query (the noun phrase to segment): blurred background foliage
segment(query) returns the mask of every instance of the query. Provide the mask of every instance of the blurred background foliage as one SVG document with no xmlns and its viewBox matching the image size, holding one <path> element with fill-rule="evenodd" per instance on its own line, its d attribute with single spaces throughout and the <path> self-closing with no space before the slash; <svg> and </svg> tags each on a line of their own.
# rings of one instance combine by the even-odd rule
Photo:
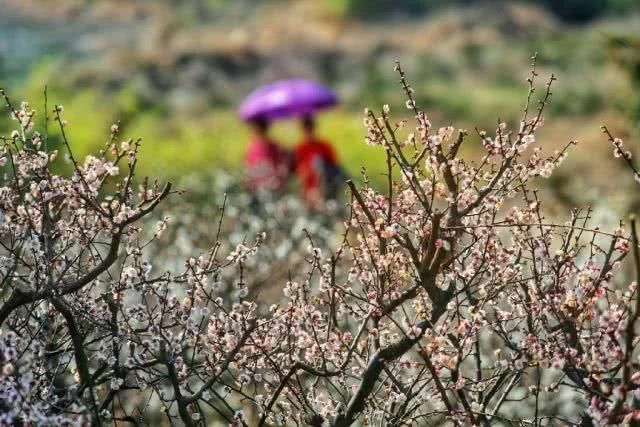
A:
<svg viewBox="0 0 640 427">
<path fill-rule="evenodd" d="M 477 2 L 473 0 L 370 0 L 324 0 L 335 13 L 363 18 L 382 18 L 390 12 L 395 13 L 417 15 L 435 11 L 444 6 L 453 4 L 459 7 L 470 5 Z M 559 18 L 571 22 L 584 22 L 607 15 L 623 14 L 640 10 L 640 6 L 637 1 L 631 0 L 527 0 L 531 3 L 543 6 Z M 224 2 L 214 2 L 219 4 Z"/>
<path fill-rule="evenodd" d="M 344 105 L 320 118 L 320 132 L 334 143 L 346 168 L 356 177 L 364 165 L 374 183 L 382 181 L 383 153 L 363 144 L 362 110 L 366 107 L 378 109 L 388 103 L 399 119 L 408 115 L 392 64 L 398 58 L 408 73 L 418 100 L 435 125 L 494 130 L 499 117 L 513 124 L 519 119 L 526 92 L 526 80 L 531 54 L 538 52 L 540 77 L 545 80 L 553 72 L 558 78 L 545 127 L 540 136 L 549 153 L 575 138 L 581 143 L 555 180 L 544 187 L 567 205 L 598 204 L 614 189 L 626 189 L 619 211 L 634 210 L 637 204 L 632 178 L 624 173 L 613 159 L 598 126 L 605 123 L 635 151 L 640 113 L 640 3 L 636 0 L 545 0 L 539 1 L 457 0 L 136 0 L 0 0 L 0 83 L 16 101 L 27 99 L 42 111 L 46 84 L 50 110 L 54 102 L 64 105 L 71 141 L 78 154 L 87 154 L 104 146 L 110 124 L 119 120 L 125 135 L 144 138 L 142 173 L 172 179 L 209 174 L 221 169 L 240 175 L 248 131 L 234 116 L 239 102 L 252 88 L 279 78 L 299 76 L 315 78 L 336 88 Z M 293 145 L 297 137 L 296 123 L 277 124 L 275 133 L 285 144 Z M 479 152 L 480 142 L 471 138 L 467 150 L 473 156 Z M 55 148 L 59 137 L 50 122 L 50 146 Z M 8 120 L 1 118 L 0 131 L 9 128 Z"/>
</svg>

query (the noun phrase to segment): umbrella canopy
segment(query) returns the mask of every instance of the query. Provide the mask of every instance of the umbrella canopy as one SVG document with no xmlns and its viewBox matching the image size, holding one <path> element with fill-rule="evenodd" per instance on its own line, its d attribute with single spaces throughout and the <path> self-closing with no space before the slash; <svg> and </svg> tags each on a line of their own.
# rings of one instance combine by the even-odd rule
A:
<svg viewBox="0 0 640 427">
<path fill-rule="evenodd" d="M 274 82 L 256 89 L 244 100 L 240 107 L 239 112 L 240 117 L 246 121 L 257 119 L 263 119 L 270 120 L 310 115 L 318 111 L 338 104 L 338 99 L 335 93 L 327 87 L 313 81 L 304 79 L 288 79 Z"/>
</svg>

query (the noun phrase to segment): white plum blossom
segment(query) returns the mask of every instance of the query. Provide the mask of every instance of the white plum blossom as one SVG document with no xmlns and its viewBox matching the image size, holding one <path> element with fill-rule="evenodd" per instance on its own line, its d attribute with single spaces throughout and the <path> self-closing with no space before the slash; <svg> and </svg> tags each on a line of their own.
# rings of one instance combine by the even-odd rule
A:
<svg viewBox="0 0 640 427">
<path fill-rule="evenodd" d="M 482 153 L 475 161 L 460 154 L 472 136 L 451 126 L 433 127 L 423 111 L 417 110 L 402 68 L 397 64 L 413 130 L 396 127 L 386 106 L 381 115 L 365 112 L 366 141 L 384 154 L 391 171 L 383 189 L 348 181 L 347 212 L 331 232 L 307 218 L 298 218 L 282 237 L 272 224 L 298 213 L 285 199 L 258 207 L 261 217 L 247 222 L 249 202 L 242 208 L 222 198 L 216 222 L 202 212 L 172 216 L 181 227 L 169 227 L 163 208 L 172 188 L 134 179 L 140 143 L 131 139 L 116 144 L 118 128 L 113 126 L 110 150 L 78 160 L 62 140 L 72 171 L 68 174 L 57 173 L 56 156 L 34 143 L 33 112 L 26 103 L 17 108 L 7 101 L 18 135 L 2 139 L 2 157 L 14 161 L 0 192 L 0 424 L 95 425 L 136 421 L 205 425 L 224 419 L 229 426 L 266 425 L 492 425 L 498 423 L 599 425 L 628 423 L 638 415 L 633 406 L 640 382 L 635 324 L 638 318 L 636 282 L 626 278 L 625 257 L 638 246 L 634 222 L 609 231 L 590 225 L 591 210 L 577 208 L 559 222 L 548 219 L 534 186 L 554 174 L 572 144 L 552 153 L 535 137 L 551 92 L 548 86 L 535 111 L 528 106 L 516 130 L 501 121 L 493 134 L 481 130 L 474 136 Z M 203 234 L 208 246 L 196 251 L 188 243 L 189 233 Z M 626 162 L 633 160 L 612 135 L 613 152 Z M 62 107 L 56 106 L 54 121 L 63 128 Z M 534 92 L 535 70 L 531 72 L 529 98 Z M 563 409 L 558 401 L 575 404 Z"/>
</svg>

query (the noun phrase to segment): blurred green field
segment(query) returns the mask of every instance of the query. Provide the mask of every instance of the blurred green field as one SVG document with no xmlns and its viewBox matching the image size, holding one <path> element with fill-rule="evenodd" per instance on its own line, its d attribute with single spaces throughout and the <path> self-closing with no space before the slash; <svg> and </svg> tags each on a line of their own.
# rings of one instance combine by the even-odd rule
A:
<svg viewBox="0 0 640 427">
<path fill-rule="evenodd" d="M 108 102 L 94 92 L 88 91 L 69 96 L 56 97 L 54 93 L 48 93 L 49 103 L 54 99 L 64 99 L 64 117 L 68 122 L 66 133 L 76 156 L 80 158 L 98 151 L 108 141 L 110 124 L 120 121 L 121 139 L 141 138 L 143 144 L 138 171 L 140 175 L 172 179 L 195 173 L 210 173 L 221 168 L 236 174 L 243 174 L 243 159 L 250 137 L 247 126 L 239 120 L 232 109 L 212 109 L 195 116 L 168 117 L 166 112 L 158 109 L 127 115 L 122 103 L 124 96 L 116 97 Z M 339 108 L 318 116 L 318 131 L 320 135 L 333 143 L 341 161 L 352 175 L 358 175 L 364 165 L 374 180 L 383 169 L 384 153 L 379 149 L 366 145 L 364 139 L 363 114 Z M 300 137 L 297 121 L 275 122 L 272 128 L 273 136 L 286 147 L 293 148 Z M 41 127 L 44 123 L 44 100 L 43 89 L 31 88 L 29 99 L 40 99 L 40 105 L 32 104 L 39 112 L 36 122 Z M 50 149 L 62 149 L 59 129 L 50 120 Z M 5 127 L 10 125 L 5 119 Z"/>
<path fill-rule="evenodd" d="M 396 3 L 386 0 L 376 0 L 371 10 L 364 1 L 266 1 L 253 8 L 251 2 L 205 1 L 183 6 L 171 1 L 132 3 L 117 1 L 72 3 L 68 12 L 37 0 L 38 7 L 17 6 L 20 13 L 0 27 L 5 45 L 0 44 L 0 85 L 6 88 L 14 101 L 29 100 L 40 112 L 37 120 L 43 121 L 44 86 L 48 87 L 49 110 L 55 103 L 64 104 L 70 140 L 78 157 L 95 152 L 107 142 L 110 125 L 120 120 L 123 138 L 143 138 L 140 174 L 177 181 L 186 175 L 208 174 L 222 168 L 241 176 L 248 135 L 245 125 L 234 116 L 236 107 L 251 89 L 282 75 L 314 77 L 334 87 L 344 100 L 343 106 L 319 117 L 319 133 L 334 144 L 344 166 L 355 177 L 364 165 L 372 182 L 382 182 L 384 152 L 364 144 L 363 108 L 379 109 L 389 103 L 394 119 L 410 118 L 392 65 L 395 58 L 403 62 L 419 105 L 426 110 L 434 126 L 494 130 L 499 118 L 514 126 L 520 116 L 527 89 L 526 79 L 531 55 L 537 51 L 541 88 L 552 72 L 558 78 L 547 114 L 548 124 L 542 134 L 550 151 L 575 138 L 582 142 L 575 168 L 584 166 L 597 153 L 605 158 L 609 153 L 598 128 L 602 121 L 614 127 L 621 138 L 636 139 L 640 117 L 640 78 L 634 70 L 639 69 L 640 19 L 632 2 L 607 0 L 605 9 L 592 1 L 594 17 L 578 25 L 578 17 L 562 21 L 564 11 L 548 4 L 541 8 L 529 2 L 456 2 L 446 5 L 437 1 L 409 0 Z M 618 172 L 614 162 L 602 162 L 583 182 L 607 189 L 609 174 Z M 297 123 L 278 123 L 274 128 L 275 137 L 291 148 L 298 138 Z M 60 147 L 59 134 L 49 122 L 51 148 Z M 388 7 L 395 11 L 391 16 L 368 15 Z M 6 117 L 0 117 L 0 131 L 6 132 L 10 125 Z M 123 33 L 124 42 L 115 36 L 114 25 Z M 473 155 L 477 141 L 467 148 Z"/>
<path fill-rule="evenodd" d="M 143 167 L 142 171 L 151 175 L 162 175 L 170 177 L 178 177 L 196 171 L 210 171 L 219 168 L 242 173 L 244 155 L 249 137 L 246 127 L 240 122 L 231 110 L 213 110 L 207 113 L 207 117 L 196 120 L 188 117 L 176 122 L 163 122 L 162 117 L 147 115 L 130 123 L 125 129 L 126 134 L 141 136 L 144 140 Z M 344 110 L 340 110 L 323 115 L 318 119 L 318 133 L 333 143 L 341 160 L 349 169 L 350 173 L 357 173 L 360 167 L 366 165 L 375 173 L 381 163 L 382 155 L 381 151 L 364 144 L 362 120 L 355 114 Z M 284 145 L 292 149 L 300 135 L 295 122 L 278 122 L 272 128 L 274 137 Z"/>
</svg>

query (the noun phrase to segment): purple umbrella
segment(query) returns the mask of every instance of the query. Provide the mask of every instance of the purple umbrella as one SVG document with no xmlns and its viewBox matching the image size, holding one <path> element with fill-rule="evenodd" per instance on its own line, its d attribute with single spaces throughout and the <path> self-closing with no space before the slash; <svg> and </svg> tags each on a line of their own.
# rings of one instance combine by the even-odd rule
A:
<svg viewBox="0 0 640 427">
<path fill-rule="evenodd" d="M 240 107 L 239 112 L 240 117 L 246 121 L 257 119 L 273 120 L 282 118 L 299 117 L 312 114 L 318 111 L 338 104 L 338 99 L 335 93 L 325 86 L 306 79 L 289 79 L 287 80 L 280 80 L 258 88 L 248 95 Z"/>
</svg>

